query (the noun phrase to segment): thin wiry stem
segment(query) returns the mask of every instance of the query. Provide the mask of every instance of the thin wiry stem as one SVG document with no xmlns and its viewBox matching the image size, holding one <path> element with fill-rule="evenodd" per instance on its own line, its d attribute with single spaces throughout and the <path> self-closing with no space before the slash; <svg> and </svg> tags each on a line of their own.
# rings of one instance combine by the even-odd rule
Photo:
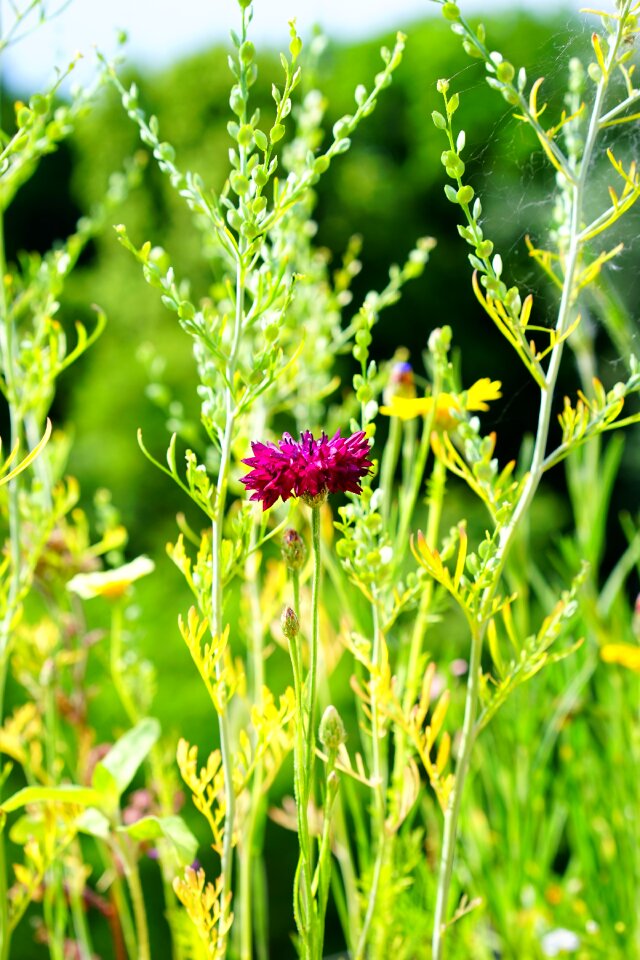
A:
<svg viewBox="0 0 640 960">
<path fill-rule="evenodd" d="M 385 857 L 387 842 L 385 822 L 386 806 L 386 764 L 383 755 L 380 728 L 381 723 L 378 697 L 379 675 L 382 665 L 384 639 L 380 628 L 378 602 L 374 591 L 372 604 L 373 626 L 372 665 L 377 674 L 372 677 L 371 690 L 372 762 L 372 773 L 375 784 L 374 793 L 374 806 L 372 818 L 372 835 L 377 839 L 377 848 L 367 906 L 355 955 L 355 960 L 363 960 L 377 900 Z"/>
</svg>

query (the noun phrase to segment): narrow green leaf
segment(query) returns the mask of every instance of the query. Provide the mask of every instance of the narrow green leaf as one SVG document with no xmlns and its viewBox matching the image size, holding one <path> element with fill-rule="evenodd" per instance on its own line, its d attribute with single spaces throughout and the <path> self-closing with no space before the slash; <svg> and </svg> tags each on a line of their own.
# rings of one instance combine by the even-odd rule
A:
<svg viewBox="0 0 640 960">
<path fill-rule="evenodd" d="M 119 798 L 132 780 L 140 766 L 160 736 L 160 723 L 154 718 L 145 718 L 120 738 L 101 762 L 96 765 L 92 781 L 95 789 L 108 794 L 114 791 Z"/>
<path fill-rule="evenodd" d="M 2 809 L 5 813 L 14 811 L 29 804 L 39 802 L 51 802 L 75 804 L 82 806 L 92 806 L 99 802 L 100 796 L 96 788 L 73 785 L 61 785 L 59 786 L 28 786 L 18 791 L 2 803 Z"/>
</svg>

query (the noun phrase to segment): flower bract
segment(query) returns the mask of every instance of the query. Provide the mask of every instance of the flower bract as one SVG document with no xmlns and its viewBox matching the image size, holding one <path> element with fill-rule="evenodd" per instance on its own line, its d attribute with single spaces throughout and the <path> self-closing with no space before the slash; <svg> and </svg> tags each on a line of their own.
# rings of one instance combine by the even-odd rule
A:
<svg viewBox="0 0 640 960">
<path fill-rule="evenodd" d="M 368 458 L 370 447 L 363 430 L 348 437 L 342 438 L 339 431 L 330 439 L 323 432 L 319 439 L 315 439 L 310 431 L 305 431 L 298 442 L 288 433 L 284 433 L 278 444 L 257 442 L 252 443 L 253 456 L 241 461 L 253 469 L 240 480 L 252 492 L 251 500 L 262 501 L 263 509 L 270 507 L 280 498 L 284 501 L 293 496 L 314 499 L 325 493 L 349 492 L 359 494 L 361 490 L 360 480 L 368 473 L 372 463 Z"/>
</svg>

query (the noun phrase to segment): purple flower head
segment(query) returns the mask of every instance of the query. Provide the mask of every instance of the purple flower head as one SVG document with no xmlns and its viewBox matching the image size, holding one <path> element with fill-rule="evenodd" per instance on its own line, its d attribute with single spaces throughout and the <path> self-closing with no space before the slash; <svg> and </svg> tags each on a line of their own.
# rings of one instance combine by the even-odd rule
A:
<svg viewBox="0 0 640 960">
<path fill-rule="evenodd" d="M 326 493 L 347 492 L 361 494 L 360 480 L 368 473 L 372 463 L 368 458 L 369 444 L 363 430 L 343 439 L 339 431 L 330 439 L 323 433 L 316 441 L 310 431 L 304 431 L 298 443 L 286 432 L 277 444 L 256 442 L 252 443 L 253 456 L 241 461 L 253 469 L 241 480 L 252 493 L 251 500 L 262 500 L 264 510 L 271 506 L 281 497 L 284 502 L 292 496 L 313 499 Z"/>
</svg>

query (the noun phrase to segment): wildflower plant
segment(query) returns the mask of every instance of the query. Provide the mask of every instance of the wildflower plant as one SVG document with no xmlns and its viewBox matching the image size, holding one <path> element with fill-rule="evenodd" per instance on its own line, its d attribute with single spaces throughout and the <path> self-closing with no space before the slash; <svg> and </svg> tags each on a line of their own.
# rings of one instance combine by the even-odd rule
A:
<svg viewBox="0 0 640 960">
<path fill-rule="evenodd" d="M 221 862 L 220 880 L 205 888 L 199 873 L 183 881 L 211 920 L 198 925 L 214 956 L 251 956 L 254 948 L 252 889 L 249 880 L 266 769 L 256 757 L 269 754 L 261 738 L 274 735 L 272 728 L 255 722 L 240 761 L 233 702 L 246 695 L 260 715 L 267 695 L 259 569 L 269 542 L 290 520 L 270 521 L 279 502 L 300 498 L 311 507 L 312 583 L 308 648 L 300 587 L 305 563 L 299 531 L 288 527 L 283 553 L 291 584 L 280 626 L 289 650 L 293 684 L 273 716 L 294 753 L 294 784 L 299 860 L 292 887 L 299 954 L 308 958 L 321 957 L 329 886 L 337 899 L 347 944 L 353 957 L 383 956 L 401 947 L 391 903 L 410 879 L 401 865 L 420 789 L 419 763 L 431 784 L 443 818 L 440 866 L 435 879 L 431 955 L 443 958 L 449 926 L 478 904 L 465 899 L 451 918 L 450 902 L 460 810 L 476 739 L 516 690 L 546 666 L 574 653 L 580 641 L 559 645 L 574 620 L 587 568 L 581 567 L 529 637 L 518 634 L 515 592 L 509 589 L 509 556 L 545 472 L 600 432 L 637 421 L 637 415 L 619 417 L 625 400 L 638 390 L 637 361 L 630 361 L 630 378 L 607 391 L 597 382 L 561 413 L 562 443 L 548 450 L 556 384 L 564 347 L 580 329 L 580 299 L 616 251 L 591 253 L 590 240 L 612 226 L 635 200 L 634 171 L 612 156 L 611 163 L 625 184 L 604 213 L 586 213 L 586 186 L 598 135 L 634 100 L 627 62 L 635 21 L 629 4 L 606 16 L 608 55 L 595 34 L 592 111 L 577 101 L 579 69 L 572 60 L 571 109 L 549 131 L 540 124 L 539 81 L 527 92 L 527 76 L 485 46 L 484 29 L 473 30 L 454 3 L 442 7 L 469 55 L 484 61 L 488 81 L 534 131 L 557 176 L 558 194 L 550 251 L 530 245 L 531 255 L 560 290 L 557 323 L 535 322 L 533 298 L 504 283 L 505 268 L 482 224 L 482 203 L 464 177 L 465 134 L 454 126 L 460 98 L 445 80 L 437 82 L 443 105 L 432 120 L 444 136 L 445 195 L 461 210 L 460 236 L 471 246 L 472 286 L 481 305 L 541 391 L 538 427 L 528 467 L 498 466 L 495 434 L 484 435 L 478 415 L 501 398 L 501 383 L 486 376 L 464 391 L 449 358 L 453 330 L 437 326 L 428 337 L 428 388 L 420 397 L 406 358 L 393 367 L 381 406 L 384 379 L 369 352 L 381 310 L 396 300 L 402 284 L 421 273 L 434 241 L 421 239 L 404 267 L 392 269 L 388 288 L 368 295 L 353 321 L 336 325 L 341 306 L 302 235 L 313 204 L 313 185 L 342 153 L 400 62 L 404 37 L 384 59 L 372 92 L 358 87 L 355 112 L 335 124 L 329 149 L 321 148 L 322 99 L 309 91 L 296 109 L 292 95 L 303 80 L 302 43 L 291 23 L 289 56 L 282 56 L 283 82 L 273 88 L 274 115 L 266 125 L 249 104 L 256 77 L 255 52 L 249 36 L 252 5 L 241 3 L 241 30 L 233 39 L 229 178 L 216 195 L 194 173 L 180 171 L 173 147 L 160 140 L 158 121 L 141 112 L 136 88 L 125 89 L 112 66 L 104 67 L 159 165 L 189 205 L 210 245 L 216 295 L 196 301 L 150 241 L 138 248 L 120 226 L 117 233 L 193 341 L 200 377 L 201 417 L 210 445 L 200 456 L 186 450 L 186 474 L 179 469 L 174 436 L 164 468 L 206 514 L 212 529 L 193 539 L 198 555 L 188 558 L 183 535 L 169 552 L 188 580 L 199 606 L 180 627 L 217 711 L 220 745 L 198 774 L 193 749 L 181 744 L 181 771 L 210 827 Z M 346 405 L 351 436 L 315 436 L 303 411 L 319 413 L 319 388 L 306 396 L 303 376 L 319 359 L 308 355 L 293 318 L 318 316 L 310 301 L 326 303 L 333 345 L 323 333 L 325 371 L 334 350 L 350 345 L 359 371 L 353 378 L 354 402 Z M 364 752 L 348 750 L 342 718 L 328 701 L 330 677 L 321 675 L 319 649 L 322 571 L 339 595 L 347 622 L 341 639 L 354 662 L 352 681 Z M 436 668 L 425 647 L 431 624 L 443 617 L 447 595 L 461 610 L 470 638 L 467 692 L 455 751 L 447 721 L 450 692 L 434 692 Z M 257 627 L 251 640 L 253 664 L 250 686 L 238 672 L 223 596 L 243 574 Z M 446 484 L 462 479 L 486 509 L 488 528 L 479 542 L 472 544 L 464 517 L 447 534 L 441 529 Z M 338 507 L 338 566 L 329 551 L 320 552 L 322 515 L 327 494 L 346 493 L 348 505 Z M 239 479 L 262 509 L 258 515 L 241 504 L 226 512 L 229 493 L 237 488 L 237 458 L 251 470 Z M 301 432 L 299 442 L 286 432 L 276 444 L 267 439 L 275 412 L 290 414 Z M 626 85 L 625 107 L 602 106 L 616 70 Z M 425 534 L 413 526 L 431 455 Z M 378 462 L 375 443 L 379 413 L 390 418 L 389 440 Z M 317 759 L 322 760 L 322 827 L 314 828 Z M 371 793 L 369 826 L 358 809 L 362 788 Z M 315 707 L 319 689 L 326 705 L 318 741 Z M 239 848 L 238 895 L 232 899 L 234 846 Z M 415 621 L 406 644 L 395 637 L 409 616 Z M 291 114 L 297 123 L 293 138 L 280 153 Z M 332 879 L 331 849 L 338 857 L 340 880 Z M 481 656 L 486 645 L 493 667 L 487 672 Z M 252 777 L 237 777 L 244 762 Z M 253 456 L 241 456 L 250 439 Z M 329 403 L 328 419 L 341 413 Z"/>
<path fill-rule="evenodd" d="M 35 921 L 37 935 L 47 944 L 51 956 L 62 958 L 71 948 L 88 957 L 93 953 L 85 902 L 90 893 L 87 842 L 99 848 L 108 874 L 112 868 L 111 892 L 124 908 L 124 917 L 114 925 L 114 938 L 124 937 L 131 955 L 148 956 L 147 927 L 138 867 L 143 842 L 156 841 L 172 879 L 178 864 L 194 859 L 193 838 L 179 817 L 125 816 L 124 795 L 140 765 L 159 739 L 159 721 L 146 716 L 151 700 L 150 665 L 131 655 L 124 677 L 122 616 L 133 580 L 150 571 L 133 562 L 117 572 L 101 570 L 104 556 L 112 564 L 120 559 L 127 536 L 104 490 L 96 497 L 95 512 L 102 536 L 92 536 L 87 514 L 78 507 L 79 483 L 64 474 L 71 441 L 50 414 L 59 377 L 90 348 L 103 331 L 107 318 L 97 306 L 92 328 L 76 321 L 74 335 L 62 303 L 66 281 L 89 243 L 104 227 L 129 191 L 139 183 L 144 160 L 138 155 L 112 176 L 101 201 L 65 240 L 46 253 L 19 251 L 15 263 L 7 262 L 4 229 L 0 230 L 1 295 L 0 300 L 0 389 L 6 405 L 9 453 L 3 460 L 0 509 L 4 547 L 0 593 L 0 749 L 3 755 L 0 837 L 0 957 L 10 957 L 14 933 L 34 899 L 42 901 L 42 918 Z M 55 150 L 87 113 L 101 85 L 100 77 L 87 89 L 74 91 L 68 104 L 60 98 L 60 88 L 74 70 L 74 60 L 45 92 L 15 105 L 13 126 L 2 133 L 0 155 L 0 224 L 15 196 L 45 156 Z M 97 755 L 91 691 L 86 678 L 102 636 L 89 630 L 80 599 L 109 595 L 116 604 L 108 659 L 112 679 L 132 728 Z M 3 50 L 48 15 L 40 2 L 13 4 L 0 45 Z M 170 778 L 157 763 L 154 789 L 170 791 Z M 130 894 L 135 923 L 131 920 L 122 878 Z M 14 843 L 25 850 L 23 858 L 14 863 Z M 6 686 L 10 685 L 11 713 L 7 709 Z M 63 4 L 48 14 L 62 13 Z M 152 812 L 160 812 L 162 798 Z"/>
<path fill-rule="evenodd" d="M 351 960 L 549 955 L 586 944 L 584 956 L 624 957 L 640 936 L 628 879 L 639 871 L 630 852 L 606 895 L 587 890 L 590 866 L 634 847 L 627 802 L 634 789 L 613 744 L 596 761 L 603 783 L 610 775 L 618 814 L 603 826 L 600 798 L 571 758 L 603 735 L 585 705 L 591 687 L 616 706 L 606 718 L 625 757 L 637 754 L 637 733 L 625 712 L 638 670 L 638 625 L 626 593 L 640 554 L 637 520 L 620 518 L 628 547 L 609 571 L 602 560 L 622 442 L 603 435 L 636 424 L 640 373 L 632 324 L 603 280 L 620 249 L 618 223 L 639 197 L 637 172 L 617 129 L 636 118 L 633 63 L 638 7 L 620 0 L 592 36 L 593 62 L 571 59 L 563 110 L 550 121 L 541 88 L 494 49 L 454 2 L 440 4 L 446 21 L 548 161 L 555 184 L 548 235 L 525 240 L 547 293 L 546 302 L 512 282 L 467 170 L 462 98 L 451 80 L 436 81 L 441 104 L 431 117 L 441 144 L 445 196 L 457 213 L 484 336 L 503 336 L 538 396 L 537 428 L 515 459 L 504 462 L 499 434 L 484 427 L 504 401 L 502 373 L 487 369 L 474 383 L 462 379 L 454 350 L 456 325 L 442 310 L 424 325 L 422 368 L 400 344 L 393 359 L 380 361 L 374 346 L 379 325 L 408 282 L 421 278 L 436 241 L 423 236 L 381 287 L 353 308 L 351 286 L 367 247 L 354 237 L 335 272 L 315 239 L 316 185 L 350 148 L 400 67 L 406 38 L 381 51 L 381 71 L 353 91 L 353 110 L 324 132 L 325 99 L 314 86 L 321 41 L 305 46 L 292 21 L 268 111 L 257 109 L 258 56 L 251 37 L 252 0 L 240 0 L 229 65 L 228 173 L 219 185 L 186 168 L 157 118 L 144 112 L 142 91 L 100 54 L 101 79 L 114 89 L 158 168 L 192 216 L 210 281 L 204 286 L 177 275 L 170 252 L 117 224 L 115 234 L 193 345 L 199 427 L 172 410 L 172 434 L 163 457 L 139 434 L 140 451 L 192 501 L 168 552 L 194 600 L 177 627 L 210 704 L 210 745 L 163 735 L 154 711 L 155 670 L 136 649 L 133 600 L 139 578 L 160 576 L 150 558 L 124 563 L 125 532 L 104 493 L 98 503 L 101 539 L 94 543 L 73 482 L 60 480 L 65 444 L 47 421 L 57 377 L 101 333 L 80 327 L 72 349 L 55 317 L 63 279 L 139 170 L 134 165 L 63 249 L 5 273 L 1 357 L 12 432 L 0 484 L 8 530 L 2 580 L 3 682 L 9 665 L 24 697 L 0 728 L 0 748 L 24 773 L 2 804 L 0 894 L 6 893 L 5 836 L 25 847 L 10 897 L 0 896 L 4 960 L 11 932 L 42 890 L 43 934 L 52 957 L 93 955 L 83 901 L 108 888 L 115 914 L 115 955 L 150 960 L 153 942 L 140 863 L 148 850 L 158 859 L 173 958 L 265 959 L 270 955 L 265 831 L 290 829 L 298 846 L 289 878 L 293 948 L 303 960 L 322 960 L 333 908 Z M 17 109 L 17 134 L 6 138 L 7 203 L 27 168 L 56 143 L 87 101 L 54 109 L 51 93 Z M 532 520 L 546 472 L 563 463 L 574 526 L 554 541 L 550 563 L 534 549 Z M 119 725 L 106 749 L 97 749 L 87 675 L 102 644 L 101 665 L 118 704 Z M 590 317 L 594 313 L 624 353 L 625 379 L 603 385 Z M 196 860 L 200 843 L 179 813 L 178 772 L 213 851 Z M 559 373 L 571 350 L 581 382 L 575 399 L 558 397 Z M 90 605 L 104 609 L 107 637 L 88 628 Z M 98 851 L 105 871 L 94 892 L 87 864 Z M 602 183 L 602 140 L 612 182 Z M 34 584 L 43 603 L 27 604 Z M 339 378 L 350 363 L 350 387 Z"/>
</svg>

